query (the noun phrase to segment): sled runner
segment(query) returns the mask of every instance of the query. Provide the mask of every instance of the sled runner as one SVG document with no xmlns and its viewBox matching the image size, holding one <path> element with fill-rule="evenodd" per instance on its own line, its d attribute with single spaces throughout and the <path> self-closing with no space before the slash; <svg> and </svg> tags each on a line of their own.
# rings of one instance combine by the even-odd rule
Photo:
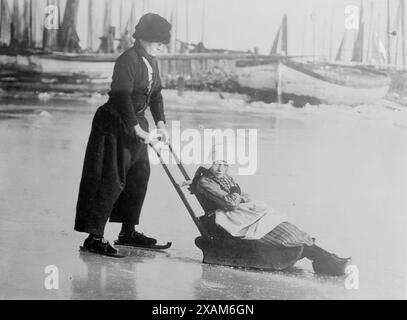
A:
<svg viewBox="0 0 407 320">
<path fill-rule="evenodd" d="M 195 243 L 199 249 L 203 251 L 203 263 L 223 265 L 246 268 L 250 268 L 268 270 L 283 270 L 292 266 L 301 258 L 303 249 L 302 247 L 285 248 L 280 248 L 250 240 L 245 240 L 234 237 L 230 235 L 221 228 L 216 226 L 214 222 L 207 212 L 198 217 L 190 204 L 184 191 L 191 179 L 186 171 L 179 158 L 174 152 L 170 144 L 166 143 L 170 152 L 174 158 L 181 173 L 185 180 L 179 183 L 175 179 L 162 157 L 160 149 L 155 147 L 155 143 L 149 143 L 150 147 L 155 151 L 165 171 L 178 194 L 199 231 L 201 235 L 195 239 Z M 197 197 L 198 202 L 201 204 L 199 197 Z"/>
</svg>

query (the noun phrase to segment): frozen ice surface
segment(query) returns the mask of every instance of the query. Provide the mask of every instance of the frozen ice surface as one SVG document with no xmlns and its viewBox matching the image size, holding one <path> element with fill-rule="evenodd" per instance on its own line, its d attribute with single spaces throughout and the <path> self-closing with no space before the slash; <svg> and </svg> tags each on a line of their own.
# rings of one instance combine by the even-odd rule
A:
<svg viewBox="0 0 407 320">
<path fill-rule="evenodd" d="M 292 222 L 315 237 L 321 246 L 342 256 L 351 256 L 359 271 L 359 290 L 345 289 L 345 280 L 314 276 L 309 261 L 300 261 L 293 270 L 286 272 L 264 272 L 201 264 L 202 254 L 193 244 L 198 232 L 161 167 L 153 164 L 149 190 L 142 213 L 140 230 L 162 242 L 173 241 L 173 246 L 166 253 L 141 250 L 125 250 L 127 256 L 121 260 L 78 252 L 86 235 L 73 231 L 76 200 L 83 159 L 93 114 L 98 104 L 94 99 L 53 101 L 14 101 L 0 104 L 0 299 L 332 299 L 391 298 L 402 299 L 406 297 L 406 247 L 407 133 L 405 109 L 383 104 L 351 108 L 346 106 L 310 106 L 300 109 L 285 105 L 255 103 L 247 104 L 239 97 L 231 96 L 221 101 L 212 94 L 202 100 L 198 94 L 178 104 L 175 92 L 165 92 L 169 126 L 172 120 L 181 120 L 181 128 L 258 128 L 258 168 L 255 175 L 236 177 L 245 190 L 289 216 Z M 53 264 L 59 269 L 59 290 L 48 290 L 44 287 L 45 267 Z M 108 224 L 105 237 L 112 242 L 116 238 L 120 225 Z M 186 168 L 192 174 L 196 167 L 191 165 Z"/>
</svg>

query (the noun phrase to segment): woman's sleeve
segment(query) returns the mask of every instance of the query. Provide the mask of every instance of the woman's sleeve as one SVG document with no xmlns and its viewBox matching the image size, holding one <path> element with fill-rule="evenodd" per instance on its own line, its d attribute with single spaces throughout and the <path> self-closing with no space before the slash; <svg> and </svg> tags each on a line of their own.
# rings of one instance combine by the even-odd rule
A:
<svg viewBox="0 0 407 320">
<path fill-rule="evenodd" d="M 232 193 L 230 194 L 221 189 L 217 183 L 206 177 L 202 177 L 198 183 L 197 188 L 197 193 L 206 198 L 218 204 L 220 208 L 227 210 L 233 210 L 240 204 L 241 200 L 240 196 L 236 193 Z"/>
<path fill-rule="evenodd" d="M 164 111 L 163 96 L 162 98 L 161 89 L 161 84 L 160 84 L 158 89 L 152 94 L 150 102 L 150 108 L 155 124 L 156 124 L 160 121 L 166 122 Z"/>
<path fill-rule="evenodd" d="M 118 104 L 118 109 L 122 116 L 124 121 L 131 127 L 133 127 L 138 124 L 137 118 L 134 110 L 131 96 L 134 86 L 134 82 L 136 79 L 137 74 L 136 67 L 132 58 L 126 55 L 120 56 L 115 64 L 112 80 L 110 96 L 114 97 L 115 102 Z"/>
<path fill-rule="evenodd" d="M 155 124 L 156 124 L 160 121 L 166 122 L 164 111 L 164 106 L 162 94 L 161 95 L 162 87 L 157 63 L 155 60 L 155 69 L 157 70 L 158 76 L 158 83 L 157 88 L 152 94 L 150 100 L 150 110 L 152 114 Z"/>
</svg>

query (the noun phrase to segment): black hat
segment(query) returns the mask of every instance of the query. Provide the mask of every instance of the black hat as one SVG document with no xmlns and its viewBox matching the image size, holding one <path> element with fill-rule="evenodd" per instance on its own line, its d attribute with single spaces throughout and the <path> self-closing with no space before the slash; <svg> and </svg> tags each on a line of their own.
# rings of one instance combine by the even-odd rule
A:
<svg viewBox="0 0 407 320">
<path fill-rule="evenodd" d="M 157 14 L 148 13 L 141 17 L 135 29 L 135 33 L 133 34 L 133 38 L 150 42 L 159 42 L 165 44 L 169 44 L 170 40 L 170 36 L 171 24 L 164 18 Z"/>
</svg>

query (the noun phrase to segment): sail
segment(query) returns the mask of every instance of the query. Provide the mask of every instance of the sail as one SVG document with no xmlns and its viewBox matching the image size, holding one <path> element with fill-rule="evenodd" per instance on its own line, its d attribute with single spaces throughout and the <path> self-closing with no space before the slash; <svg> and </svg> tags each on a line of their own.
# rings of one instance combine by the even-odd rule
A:
<svg viewBox="0 0 407 320">
<path fill-rule="evenodd" d="M 31 21 L 30 25 L 31 43 L 31 47 L 42 48 L 44 43 L 44 14 L 46 5 L 48 0 L 28 0 L 30 3 L 30 9 Z M 60 4 L 61 0 L 56 0 L 55 3 L 60 9 L 60 12 L 62 8 Z"/>
<path fill-rule="evenodd" d="M 278 30 L 274 39 L 270 53 L 270 55 L 273 55 L 278 54 L 287 55 L 288 46 L 287 43 L 287 15 L 285 14 L 282 20 L 282 22 Z"/>
<path fill-rule="evenodd" d="M 352 59 L 350 60 L 357 62 L 361 62 L 363 61 L 364 43 L 364 32 L 363 11 L 363 4 L 362 0 L 360 2 L 359 27 L 358 30 L 357 38 L 354 44 L 353 54 L 352 55 Z"/>
<path fill-rule="evenodd" d="M 132 32 L 135 27 L 137 21 L 136 20 L 136 14 L 135 1 L 133 0 L 132 2 L 130 15 L 126 25 L 125 30 L 129 32 L 129 33 L 133 33 Z"/>
<path fill-rule="evenodd" d="M 24 43 L 25 41 L 27 47 L 30 47 L 32 43 L 32 35 L 31 28 L 32 30 L 31 23 L 31 14 L 32 16 L 31 7 L 31 1 L 29 0 L 25 0 L 24 3 L 24 15 L 23 22 L 24 20 L 23 29 L 23 35 Z"/>
<path fill-rule="evenodd" d="M 169 50 L 170 53 L 175 53 L 176 51 L 176 37 L 173 33 L 170 39 Z M 170 18 L 170 22 L 172 26 L 173 30 L 174 28 L 175 22 L 174 11 L 175 10 L 171 10 Z"/>
<path fill-rule="evenodd" d="M 375 31 L 372 38 L 372 42 L 370 50 L 371 52 L 371 56 L 370 63 L 375 65 L 387 63 L 387 54 L 385 46 L 381 40 L 378 33 L 376 32 Z"/>
<path fill-rule="evenodd" d="M 386 31 L 386 37 L 387 55 L 387 63 L 391 64 L 391 43 L 390 32 L 391 34 L 390 25 L 390 0 L 387 0 L 387 12 Z"/>
<path fill-rule="evenodd" d="M 351 60 L 357 62 L 361 62 L 363 61 L 363 57 L 364 45 L 363 46 L 364 38 L 364 25 L 362 22 L 361 27 L 361 28 L 358 32 L 357 38 L 355 42 L 354 47 L 352 58 Z"/>
<path fill-rule="evenodd" d="M 111 23 L 112 19 L 111 12 L 112 14 L 112 1 L 110 0 L 105 0 L 105 4 L 104 19 L 104 34 L 102 35 L 106 36 L 109 34 L 110 30 Z"/>
<path fill-rule="evenodd" d="M 78 9 L 79 5 L 79 0 L 67 0 L 64 14 L 63 21 L 58 33 L 58 46 L 64 51 L 75 51 L 80 50 L 79 42 L 80 40 L 76 30 Z"/>
<path fill-rule="evenodd" d="M 20 18 L 19 7 L 19 2 L 14 0 L 13 4 L 13 8 L 11 17 L 10 32 L 10 46 L 11 48 L 18 49 L 21 38 L 19 32 L 19 22 Z"/>
<path fill-rule="evenodd" d="M 44 28 L 43 33 L 43 49 L 46 50 L 56 50 L 57 48 L 57 31 L 56 29 L 52 29 Z M 56 1 L 54 0 L 47 0 L 47 5 L 57 5 Z M 57 18 L 59 22 L 59 15 Z"/>
<path fill-rule="evenodd" d="M 288 53 L 288 45 L 287 34 L 288 30 L 287 25 L 287 14 L 285 14 L 283 18 L 282 27 L 282 37 L 281 52 L 283 55 L 287 55 Z"/>
<path fill-rule="evenodd" d="M 388 63 L 388 54 L 385 45 L 380 36 L 380 29 L 381 23 L 380 18 L 381 16 L 379 11 L 375 18 L 371 20 L 377 22 L 372 25 L 371 34 L 371 46 L 367 49 L 371 54 L 369 62 L 374 65 L 384 64 Z"/>
<path fill-rule="evenodd" d="M 123 51 L 128 49 L 132 47 L 134 42 L 134 40 L 132 36 L 134 31 L 133 29 L 135 26 L 136 22 L 135 11 L 136 11 L 135 6 L 135 1 L 133 0 L 132 3 L 129 17 L 120 35 L 120 40 L 119 44 L 117 48 L 118 51 Z M 123 19 L 122 17 L 121 20 Z"/>
<path fill-rule="evenodd" d="M 87 47 L 89 51 L 93 51 L 95 48 L 94 49 L 95 37 L 93 15 L 94 5 L 93 0 L 88 0 L 88 27 L 87 32 L 88 30 L 87 41 Z"/>
<path fill-rule="evenodd" d="M 399 42 L 400 35 L 401 15 L 401 8 L 400 3 L 399 3 L 395 20 L 394 19 L 393 29 L 395 40 L 393 45 L 393 49 L 394 55 L 393 60 L 392 58 L 394 64 L 397 64 L 398 62 Z"/>
<path fill-rule="evenodd" d="M 343 60 L 343 54 L 346 38 L 347 30 L 345 29 L 340 45 L 335 59 L 337 61 Z"/>
<path fill-rule="evenodd" d="M 0 46 L 7 45 L 5 46 L 9 45 L 10 39 L 10 23 L 11 19 L 10 10 L 8 4 L 6 0 L 1 0 L 0 5 Z"/>
<path fill-rule="evenodd" d="M 405 32 L 405 0 L 400 0 L 401 21 L 401 41 L 402 59 L 402 65 L 405 66 L 406 64 L 406 48 L 405 43 L 406 39 Z"/>
<path fill-rule="evenodd" d="M 270 54 L 273 55 L 277 54 L 279 40 L 280 38 L 281 26 L 280 26 L 274 39 Z"/>
</svg>

